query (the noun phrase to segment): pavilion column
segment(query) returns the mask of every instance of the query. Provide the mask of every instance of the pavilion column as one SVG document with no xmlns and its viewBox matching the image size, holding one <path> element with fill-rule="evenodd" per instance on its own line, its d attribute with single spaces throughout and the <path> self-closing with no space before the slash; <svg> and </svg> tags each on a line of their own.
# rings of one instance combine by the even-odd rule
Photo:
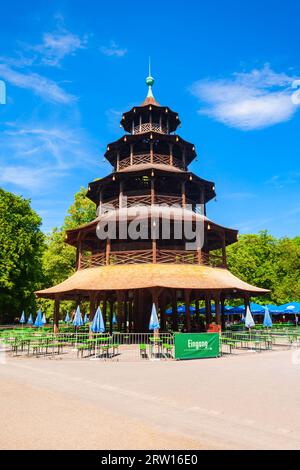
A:
<svg viewBox="0 0 300 470">
<path fill-rule="evenodd" d="M 55 298 L 54 305 L 53 326 L 53 331 L 55 334 L 59 332 L 59 315 L 60 299 L 57 295 Z"/>
<path fill-rule="evenodd" d="M 121 291 L 117 291 L 117 319 L 118 329 L 121 333 L 122 329 L 123 316 L 122 313 L 122 293 Z"/>
<path fill-rule="evenodd" d="M 89 294 L 89 320 L 91 324 L 92 322 L 95 314 L 96 306 L 96 302 L 97 294 L 95 291 L 91 291 Z"/>
<path fill-rule="evenodd" d="M 114 306 L 114 302 L 111 298 L 109 305 L 110 305 L 110 334 L 112 334 L 113 326 L 112 319 L 113 321 Z"/>
<path fill-rule="evenodd" d="M 128 332 L 131 333 L 132 331 L 132 322 L 133 306 L 133 301 L 130 297 L 128 305 Z"/>
<path fill-rule="evenodd" d="M 103 302 L 102 300 L 103 304 L 102 302 L 103 307 L 102 309 L 104 325 L 106 325 L 107 317 L 107 294 L 108 293 L 104 292 L 103 297 Z"/>
<path fill-rule="evenodd" d="M 120 181 L 119 186 L 119 209 L 122 209 L 123 205 L 123 197 L 124 185 L 124 181 Z"/>
<path fill-rule="evenodd" d="M 210 296 L 207 292 L 205 295 L 205 308 L 206 324 L 206 328 L 207 330 L 211 322 L 211 305 Z"/>
<path fill-rule="evenodd" d="M 186 185 L 184 180 L 181 184 L 181 189 L 182 203 L 182 207 L 185 208 L 186 206 Z"/>
<path fill-rule="evenodd" d="M 186 310 L 185 317 L 185 321 L 186 331 L 189 332 L 191 331 L 191 324 L 190 305 L 190 295 L 191 291 L 187 289 L 184 290 L 185 306 L 185 312 Z"/>
<path fill-rule="evenodd" d="M 116 170 L 119 171 L 120 157 L 120 153 L 118 150 L 117 155 L 117 157 Z"/>
<path fill-rule="evenodd" d="M 155 179 L 153 176 L 151 179 L 151 205 L 154 205 L 155 203 Z"/>
<path fill-rule="evenodd" d="M 198 291 L 196 291 L 195 306 L 195 316 L 197 324 L 200 326 L 200 318 L 199 314 L 200 316 L 199 304 Z"/>
<path fill-rule="evenodd" d="M 130 144 L 130 165 L 133 165 L 133 151 L 134 145 L 132 144 Z"/>
<path fill-rule="evenodd" d="M 153 153 L 154 155 L 153 148 L 153 142 L 150 142 L 150 163 L 153 163 Z"/>
<path fill-rule="evenodd" d="M 110 261 L 111 244 L 111 242 L 110 238 L 107 238 L 106 241 L 106 265 L 109 265 Z"/>
<path fill-rule="evenodd" d="M 221 295 L 221 324 L 222 330 L 225 330 L 225 300 L 223 295 Z"/>
<path fill-rule="evenodd" d="M 139 120 L 139 131 L 141 134 L 142 130 L 142 115 L 140 115 Z"/>
<path fill-rule="evenodd" d="M 171 293 L 172 309 L 172 325 L 173 331 L 178 331 L 178 316 L 177 303 L 176 290 L 172 289 Z"/>
<path fill-rule="evenodd" d="M 124 304 L 124 332 L 127 332 L 128 331 L 127 324 L 129 323 L 128 320 L 128 302 L 126 297 L 125 295 Z"/>
<path fill-rule="evenodd" d="M 220 293 L 218 293 L 214 295 L 215 309 L 215 314 L 216 324 L 219 325 L 221 324 L 220 309 Z"/>
<path fill-rule="evenodd" d="M 171 142 L 169 145 L 169 159 L 170 165 L 173 165 L 173 145 Z"/>
<path fill-rule="evenodd" d="M 161 133 L 162 131 L 162 115 L 160 115 L 159 120 L 159 127 Z"/>
<path fill-rule="evenodd" d="M 165 309 L 165 292 L 163 292 L 160 297 L 159 305 L 160 313 L 160 327 L 161 331 L 165 331 L 166 327 Z"/>
<path fill-rule="evenodd" d="M 249 294 L 245 294 L 244 299 L 245 317 L 246 316 L 247 308 L 248 307 L 250 307 L 250 303 Z"/>
<path fill-rule="evenodd" d="M 99 217 L 102 213 L 103 205 L 103 191 L 101 188 L 99 195 L 99 202 L 98 211 L 98 215 Z"/>
</svg>

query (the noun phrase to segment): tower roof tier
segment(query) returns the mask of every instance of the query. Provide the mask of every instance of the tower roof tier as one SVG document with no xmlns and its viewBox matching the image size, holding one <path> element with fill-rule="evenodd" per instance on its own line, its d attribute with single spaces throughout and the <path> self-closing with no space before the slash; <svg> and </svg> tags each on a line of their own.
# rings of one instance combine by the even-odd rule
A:
<svg viewBox="0 0 300 470">
<path fill-rule="evenodd" d="M 166 106 L 160 106 L 157 102 L 151 103 L 145 101 L 141 106 L 135 106 L 129 111 L 123 114 L 122 120 L 119 122 L 126 132 L 134 134 L 138 134 L 146 132 L 150 125 L 159 132 L 167 134 L 175 131 L 181 124 L 178 114 Z"/>
<path fill-rule="evenodd" d="M 151 181 L 154 181 L 155 189 L 157 194 L 176 195 L 180 198 L 182 183 L 185 183 L 185 193 L 188 200 L 192 200 L 197 204 L 205 204 L 216 196 L 214 183 L 210 181 L 203 179 L 191 172 L 178 170 L 173 167 L 149 165 L 141 169 L 139 164 L 127 171 L 114 172 L 101 179 L 96 180 L 90 183 L 88 188 L 87 197 L 91 200 L 98 206 L 100 201 L 101 191 L 103 200 L 112 199 L 118 197 L 120 192 L 120 182 L 123 186 L 122 191 L 129 194 L 141 192 L 146 194 L 150 189 Z"/>
<path fill-rule="evenodd" d="M 150 156 L 151 145 L 154 152 L 170 154 L 170 144 L 172 147 L 172 152 L 175 149 L 177 159 L 184 160 L 186 165 L 190 164 L 197 156 L 195 146 L 191 143 L 186 141 L 177 135 L 173 135 L 161 134 L 157 132 L 147 132 L 143 134 L 126 135 L 116 141 L 113 142 L 108 145 L 106 150 L 105 157 L 113 166 L 116 166 L 117 159 L 121 160 L 130 156 L 130 154 L 144 153 L 144 154 L 148 152 Z"/>
</svg>

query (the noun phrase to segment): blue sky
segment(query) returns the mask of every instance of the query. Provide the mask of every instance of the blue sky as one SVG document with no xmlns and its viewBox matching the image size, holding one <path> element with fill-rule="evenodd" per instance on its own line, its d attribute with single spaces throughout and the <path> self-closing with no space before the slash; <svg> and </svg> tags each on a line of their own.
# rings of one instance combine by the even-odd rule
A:
<svg viewBox="0 0 300 470">
<path fill-rule="evenodd" d="M 300 116 L 297 89 L 300 74 L 299 35 L 299 3 L 291 0 L 287 6 L 281 1 L 226 1 L 161 1 L 141 2 L 51 1 L 13 1 L 1 5 L 0 56 L 0 77 L 7 85 L 7 104 L 0 106 L 0 185 L 6 189 L 30 198 L 34 209 L 42 216 L 44 231 L 61 224 L 75 192 L 94 178 L 103 176 L 110 171 L 110 164 L 102 162 L 105 145 L 121 136 L 119 124 L 120 114 L 143 100 L 147 92 L 145 84 L 148 56 L 152 57 L 155 98 L 179 112 L 182 123 L 180 135 L 196 145 L 199 160 L 190 166 L 193 171 L 216 183 L 217 201 L 208 204 L 208 216 L 220 223 L 238 229 L 243 233 L 267 229 L 276 236 L 294 236 L 299 234 L 300 208 Z"/>
</svg>

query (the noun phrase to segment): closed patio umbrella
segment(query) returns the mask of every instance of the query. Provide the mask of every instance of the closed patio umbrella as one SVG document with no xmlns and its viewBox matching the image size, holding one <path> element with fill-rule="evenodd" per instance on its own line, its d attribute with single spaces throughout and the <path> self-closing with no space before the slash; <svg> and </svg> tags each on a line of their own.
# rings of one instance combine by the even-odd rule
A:
<svg viewBox="0 0 300 470">
<path fill-rule="evenodd" d="M 154 303 L 153 302 L 152 308 L 150 320 L 149 325 L 149 330 L 156 330 L 160 328 L 159 320 L 158 319 L 156 307 Z"/>
<path fill-rule="evenodd" d="M 247 306 L 246 312 L 245 323 L 245 327 L 251 329 L 251 327 L 255 326 L 255 323 L 252 316 L 251 311 L 249 306 Z"/>
<path fill-rule="evenodd" d="M 266 306 L 265 308 L 265 312 L 264 317 L 263 326 L 268 328 L 273 326 L 273 325 L 269 310 Z"/>
<path fill-rule="evenodd" d="M 39 308 L 36 319 L 34 323 L 34 326 L 40 328 L 38 327 L 43 327 L 43 319 L 41 310 Z"/>
<path fill-rule="evenodd" d="M 33 325 L 33 319 L 32 314 L 30 314 L 27 322 L 28 325 Z"/>
<path fill-rule="evenodd" d="M 105 331 L 105 327 L 102 312 L 100 307 L 99 305 L 94 316 L 93 321 L 91 327 L 91 331 L 94 333 L 104 333 Z"/>
<path fill-rule="evenodd" d="M 64 321 L 65 323 L 69 323 L 70 321 L 69 311 L 67 311 Z"/>
<path fill-rule="evenodd" d="M 23 311 L 20 319 L 20 323 L 22 324 L 26 323 L 26 321 L 25 312 Z"/>
</svg>

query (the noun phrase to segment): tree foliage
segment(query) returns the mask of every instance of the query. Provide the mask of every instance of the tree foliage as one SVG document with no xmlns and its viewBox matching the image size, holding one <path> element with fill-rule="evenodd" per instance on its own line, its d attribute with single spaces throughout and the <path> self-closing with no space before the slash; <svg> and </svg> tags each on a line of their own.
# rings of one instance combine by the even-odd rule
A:
<svg viewBox="0 0 300 470">
<path fill-rule="evenodd" d="M 42 284 L 43 279 L 42 266 L 42 256 L 45 248 L 44 241 L 44 236 L 40 229 L 41 223 L 41 218 L 30 208 L 30 201 L 6 191 L 0 188 L 0 322 L 11 321 L 14 317 L 19 316 L 23 309 L 29 310 L 35 306 L 35 300 L 34 291 L 38 289 Z"/>
<path fill-rule="evenodd" d="M 228 266 L 231 272 L 243 280 L 251 284 L 271 290 L 270 294 L 259 299 L 264 303 L 267 301 L 277 304 L 281 304 L 290 301 L 300 301 L 300 236 L 293 239 L 285 238 L 278 239 L 272 236 L 267 231 L 263 231 L 258 234 L 253 234 L 241 235 L 238 242 L 231 246 L 227 250 Z"/>
</svg>

